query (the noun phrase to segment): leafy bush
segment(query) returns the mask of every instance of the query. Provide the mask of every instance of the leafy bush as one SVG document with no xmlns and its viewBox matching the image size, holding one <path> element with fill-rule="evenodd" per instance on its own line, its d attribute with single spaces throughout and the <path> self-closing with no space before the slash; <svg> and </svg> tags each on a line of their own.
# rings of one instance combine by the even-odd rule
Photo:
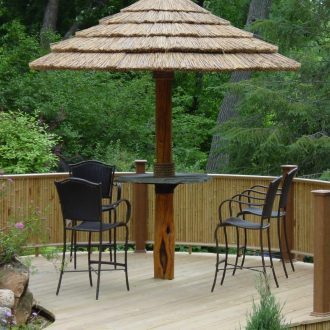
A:
<svg viewBox="0 0 330 330">
<path fill-rule="evenodd" d="M 40 173 L 47 172 L 55 166 L 57 162 L 56 156 L 52 153 L 52 149 L 55 145 L 57 141 L 55 135 L 47 132 L 47 127 L 38 122 L 37 117 L 21 113 L 7 112 L 0 112 L 0 168 L 7 173 L 32 173 L 36 172 Z"/>
<path fill-rule="evenodd" d="M 257 288 L 260 298 L 259 306 L 253 301 L 252 313 L 248 315 L 248 319 L 247 323 L 246 330 L 284 330 L 289 329 L 289 325 L 286 324 L 284 318 L 281 314 L 282 308 L 276 300 L 270 290 L 269 281 L 268 277 L 262 274 L 258 279 Z"/>
<path fill-rule="evenodd" d="M 27 215 L 15 215 L 5 228 L 0 228 L 0 265 L 13 261 L 14 258 L 22 255 L 25 248 L 32 238 L 35 243 L 45 243 L 48 239 L 48 226 L 46 221 L 41 215 L 38 209 L 29 209 Z M 12 183 L 11 179 L 7 180 L 0 180 L 0 197 L 6 193 L 8 185 Z"/>
<path fill-rule="evenodd" d="M 330 169 L 329 169 L 325 171 L 324 171 L 321 176 L 320 178 L 321 180 L 330 181 Z"/>
</svg>

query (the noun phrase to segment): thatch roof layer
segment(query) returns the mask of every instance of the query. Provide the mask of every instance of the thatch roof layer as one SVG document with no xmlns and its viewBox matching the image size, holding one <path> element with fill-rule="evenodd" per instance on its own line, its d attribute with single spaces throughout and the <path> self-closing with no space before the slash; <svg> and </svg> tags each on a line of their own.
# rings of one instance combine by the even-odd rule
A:
<svg viewBox="0 0 330 330">
<path fill-rule="evenodd" d="M 191 1 L 187 0 L 143 0 L 135 3 L 121 10 L 122 12 L 141 11 L 148 11 L 152 10 L 159 11 L 170 11 L 193 12 L 202 12 L 209 13 L 208 11 Z"/>
<path fill-rule="evenodd" d="M 84 37 L 119 37 L 124 36 L 128 37 L 141 36 L 193 36 L 197 38 L 202 37 L 243 37 L 252 38 L 254 34 L 228 25 L 216 25 L 177 23 L 166 23 L 154 24 L 144 23 L 140 24 L 130 23 L 125 24 L 112 24 L 108 25 L 102 24 L 77 32 L 75 36 Z"/>
<path fill-rule="evenodd" d="M 296 67 L 296 62 L 277 53 L 261 54 L 221 54 L 173 53 L 132 53 L 128 54 L 122 53 L 115 53 L 111 54 L 105 53 L 51 53 L 35 61 L 34 66 L 41 70 L 46 69 L 60 69 L 83 70 L 87 69 L 94 70 L 116 70 L 120 71 L 135 70 L 171 71 L 171 70 L 194 71 L 216 71 L 251 70 L 271 71 L 286 70 L 294 70 Z"/>
<path fill-rule="evenodd" d="M 211 53 L 241 53 L 243 49 L 245 53 L 273 53 L 277 51 L 277 47 L 258 39 L 244 38 L 211 38 L 207 37 L 198 39 L 191 37 L 178 37 L 154 36 L 152 37 L 116 37 L 112 38 L 100 37 L 83 38 L 79 37 L 69 39 L 51 46 L 52 51 L 57 52 L 98 52 L 102 53 L 125 52 L 147 53 L 151 49 L 158 52 L 189 52 L 204 53 L 205 51 Z"/>
<path fill-rule="evenodd" d="M 216 16 L 189 0 L 141 0 L 124 9 L 118 14 L 101 19 L 99 25 L 77 32 L 75 37 L 62 41 L 51 46 L 52 53 L 30 63 L 31 68 L 42 70 L 54 69 L 95 70 L 150 70 L 157 71 L 162 70 L 217 71 L 252 70 L 295 70 L 299 68 L 300 64 L 277 53 L 277 47 L 254 37 L 252 33 L 231 26 L 229 22 Z"/>
<path fill-rule="evenodd" d="M 156 11 L 152 10 L 145 12 L 144 11 L 138 12 L 121 12 L 112 16 L 106 17 L 100 20 L 100 24 L 132 23 L 179 23 L 202 24 L 218 24 L 228 25 L 231 23 L 210 13 L 179 12 L 161 11 Z"/>
</svg>

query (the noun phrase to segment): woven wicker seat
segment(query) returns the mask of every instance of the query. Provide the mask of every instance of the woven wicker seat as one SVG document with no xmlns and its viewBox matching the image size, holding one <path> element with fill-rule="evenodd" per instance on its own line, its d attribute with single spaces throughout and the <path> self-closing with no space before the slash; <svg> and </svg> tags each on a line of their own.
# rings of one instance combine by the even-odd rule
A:
<svg viewBox="0 0 330 330">
<path fill-rule="evenodd" d="M 63 219 L 63 249 L 62 262 L 60 270 L 60 275 L 56 293 L 58 296 L 64 272 L 79 272 L 83 270 L 68 270 L 65 265 L 67 231 L 73 232 L 75 237 L 77 232 L 88 232 L 88 268 L 90 283 L 92 287 L 92 269 L 97 273 L 97 277 L 96 300 L 99 296 L 100 276 L 102 270 L 102 265 L 109 265 L 114 267 L 119 270 L 124 270 L 126 279 L 126 286 L 128 291 L 129 289 L 127 266 L 128 230 L 128 223 L 130 219 L 131 209 L 130 201 L 122 199 L 113 204 L 113 211 L 117 214 L 117 208 L 122 204 L 126 205 L 126 216 L 124 220 L 120 221 L 116 219 L 113 223 L 104 223 L 102 220 L 102 187 L 101 183 L 93 183 L 83 179 L 71 177 L 60 182 L 55 182 L 61 206 Z M 125 227 L 124 262 L 110 261 L 106 261 L 102 260 L 103 231 L 115 230 L 120 227 Z M 98 248 L 99 250 L 97 259 L 91 259 L 91 241 L 92 233 L 98 233 Z M 97 269 L 93 269 L 93 264 L 97 264 Z"/>
<path fill-rule="evenodd" d="M 226 271 L 230 265 L 234 275 L 237 268 L 239 252 L 239 229 L 244 229 L 245 233 L 248 230 L 255 230 L 259 231 L 260 247 L 260 251 L 262 262 L 262 272 L 266 274 L 266 266 L 264 257 L 263 236 L 263 231 L 266 231 L 268 243 L 268 252 L 270 259 L 270 265 L 276 285 L 278 288 L 278 283 L 273 264 L 271 252 L 271 247 L 269 230 L 270 226 L 270 221 L 272 210 L 278 187 L 281 181 L 282 177 L 278 177 L 269 184 L 266 194 L 257 197 L 249 194 L 238 194 L 229 199 L 224 200 L 219 206 L 218 210 L 219 218 L 219 222 L 215 230 L 214 235 L 216 243 L 216 267 L 214 279 L 211 291 L 213 292 L 216 283 L 218 272 L 223 269 L 221 284 L 223 284 L 226 272 Z M 228 245 L 227 230 L 231 227 L 236 229 L 237 249 L 236 260 L 234 264 L 230 264 L 228 261 Z M 244 219 L 243 214 L 240 210 L 245 206 L 261 208 L 262 212 L 259 218 L 260 220 L 257 224 Z M 225 241 L 225 257 L 220 261 L 219 236 L 219 231 L 223 229 Z M 230 216 L 224 220 L 223 217 L 224 209 L 227 205 Z M 258 271 L 257 266 L 249 267 L 243 267 L 244 260 L 239 268 L 246 268 Z M 237 216 L 233 216 L 235 207 L 233 206 L 238 206 Z M 219 268 L 221 264 L 224 264 L 223 268 Z M 245 256 L 244 252 L 243 259 Z"/>
<path fill-rule="evenodd" d="M 117 189 L 116 201 L 120 200 L 121 196 L 121 187 L 120 183 L 114 182 L 115 166 L 106 164 L 95 160 L 89 160 L 69 165 L 69 172 L 70 176 L 84 179 L 96 183 L 101 183 L 102 189 L 102 198 L 107 203 L 102 205 L 102 212 L 108 212 L 109 224 L 113 220 L 111 219 L 113 206 L 112 202 L 113 196 L 113 188 L 116 187 Z M 110 257 L 110 262 L 114 257 L 114 261 L 116 261 L 116 252 L 117 246 L 116 233 L 116 229 L 114 229 L 112 238 L 112 230 L 109 231 L 109 239 L 108 243 L 103 243 L 103 249 L 109 249 Z M 74 266 L 76 269 L 76 253 L 79 248 L 87 248 L 87 243 L 78 243 L 76 235 L 72 232 L 71 244 L 70 261 L 74 258 Z"/>
<path fill-rule="evenodd" d="M 270 217 L 277 220 L 277 231 L 278 241 L 280 252 L 280 256 L 282 263 L 283 269 L 286 277 L 288 278 L 288 274 L 283 256 L 282 246 L 281 227 L 281 222 L 283 227 L 284 239 L 286 251 L 293 272 L 294 271 L 294 267 L 291 254 L 289 248 L 287 236 L 286 221 L 286 212 L 288 201 L 289 193 L 293 179 L 296 174 L 298 170 L 298 166 L 287 173 L 285 177 L 281 188 L 278 189 L 279 201 L 275 209 L 271 213 Z M 248 189 L 242 192 L 242 194 L 247 194 L 251 195 L 256 193 L 265 195 L 267 187 L 260 185 L 255 185 Z M 241 208 L 241 213 L 244 217 L 247 215 L 251 215 L 262 216 L 262 208 L 252 207 Z M 246 232 L 245 234 L 245 244 L 243 252 L 245 255 L 246 247 Z M 244 257 L 243 260 L 244 263 Z"/>
</svg>

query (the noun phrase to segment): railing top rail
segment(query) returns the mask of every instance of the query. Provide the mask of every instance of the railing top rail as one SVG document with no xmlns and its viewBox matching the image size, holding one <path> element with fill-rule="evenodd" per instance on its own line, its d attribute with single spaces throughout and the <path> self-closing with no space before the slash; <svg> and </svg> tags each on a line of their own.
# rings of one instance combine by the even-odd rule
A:
<svg viewBox="0 0 330 330">
<path fill-rule="evenodd" d="M 2 178 L 6 179 L 7 178 L 26 178 L 49 177 L 47 178 L 56 177 L 64 177 L 70 174 L 67 172 L 54 172 L 50 173 L 41 173 L 19 174 L 6 174 L 0 175 L 0 179 Z M 228 174 L 215 174 L 211 173 L 213 174 L 208 174 L 209 177 L 214 178 L 224 178 L 228 179 L 232 178 L 234 179 L 249 180 L 253 179 L 260 180 L 271 180 L 275 177 L 273 176 L 250 175 Z M 320 184 L 330 188 L 330 181 L 303 178 L 295 177 L 293 182 L 300 182 Z M 116 176 L 126 175 L 133 174 L 137 174 L 134 172 L 116 172 Z M 151 173 L 150 171 L 145 173 Z"/>
</svg>

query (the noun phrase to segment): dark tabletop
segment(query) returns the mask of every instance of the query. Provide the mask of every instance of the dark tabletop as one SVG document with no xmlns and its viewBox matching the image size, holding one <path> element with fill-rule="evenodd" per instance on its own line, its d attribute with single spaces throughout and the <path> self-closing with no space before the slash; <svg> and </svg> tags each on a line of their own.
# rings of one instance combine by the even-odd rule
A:
<svg viewBox="0 0 330 330">
<path fill-rule="evenodd" d="M 179 173 L 175 174 L 175 176 L 167 177 L 155 177 L 152 172 L 151 174 L 138 174 L 119 176 L 116 178 L 118 182 L 134 183 L 155 184 L 173 184 L 175 185 L 185 183 L 192 183 L 205 182 L 211 179 L 207 174 L 201 174 Z"/>
</svg>

